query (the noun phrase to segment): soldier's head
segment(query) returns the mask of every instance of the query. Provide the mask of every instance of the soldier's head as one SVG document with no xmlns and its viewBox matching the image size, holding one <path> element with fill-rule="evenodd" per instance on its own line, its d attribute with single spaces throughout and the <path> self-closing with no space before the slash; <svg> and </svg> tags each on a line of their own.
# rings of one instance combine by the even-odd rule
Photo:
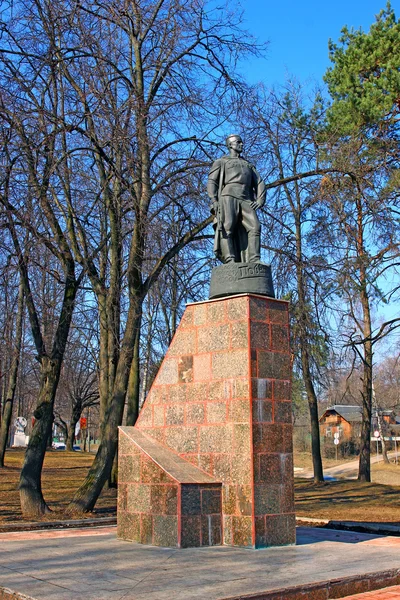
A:
<svg viewBox="0 0 400 600">
<path fill-rule="evenodd" d="M 230 134 L 226 139 L 226 145 L 229 151 L 233 150 L 235 153 L 239 154 L 242 152 L 243 148 L 243 141 L 240 135 L 234 134 Z"/>
</svg>

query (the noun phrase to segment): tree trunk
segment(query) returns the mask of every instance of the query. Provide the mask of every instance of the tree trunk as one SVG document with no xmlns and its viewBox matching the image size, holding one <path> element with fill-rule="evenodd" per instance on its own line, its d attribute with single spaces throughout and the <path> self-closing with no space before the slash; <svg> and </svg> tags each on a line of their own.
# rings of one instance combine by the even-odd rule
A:
<svg viewBox="0 0 400 600">
<path fill-rule="evenodd" d="M 41 381 L 38 405 L 34 412 L 35 422 L 29 441 L 20 477 L 19 487 L 22 515 L 36 517 L 51 511 L 43 499 L 41 485 L 41 473 L 48 439 L 51 432 L 53 420 L 53 407 L 60 371 L 60 361 L 54 361 L 47 357 L 43 357 L 41 368 Z"/>
<path fill-rule="evenodd" d="M 94 460 L 86 478 L 75 494 L 73 499 L 66 510 L 67 514 L 76 514 L 92 511 L 101 492 L 110 474 L 117 447 L 118 435 L 118 426 L 121 424 L 134 349 L 134 341 L 140 320 L 136 306 L 132 299 L 134 306 L 130 307 L 124 338 L 118 363 L 113 396 L 109 405 L 102 428 L 102 435 L 99 447 Z"/>
<path fill-rule="evenodd" d="M 371 432 L 372 400 L 372 348 L 369 353 L 365 347 L 363 380 L 362 399 L 362 416 L 361 439 L 358 480 L 365 482 L 371 482 L 371 477 L 370 457 L 371 449 Z"/>
<path fill-rule="evenodd" d="M 302 345 L 301 350 L 301 355 L 303 375 L 304 384 L 306 389 L 309 407 L 311 431 L 311 444 L 314 478 L 315 483 L 324 482 L 320 443 L 320 436 L 318 412 L 318 405 L 317 400 L 310 371 L 308 352 Z"/>
<path fill-rule="evenodd" d="M 312 379 L 310 363 L 309 346 L 307 337 L 309 334 L 304 275 L 303 269 L 302 238 L 300 216 L 300 210 L 296 218 L 296 267 L 297 281 L 298 303 L 298 318 L 299 338 L 303 378 L 307 394 L 310 415 L 311 437 L 311 446 L 314 476 L 315 483 L 324 482 L 320 443 L 320 435 L 318 413 L 318 404 Z"/>
<path fill-rule="evenodd" d="M 377 420 L 379 434 L 381 442 L 383 460 L 385 464 L 390 464 L 390 461 L 388 457 L 386 443 L 384 438 L 385 430 L 384 432 L 383 421 L 381 411 L 376 408 Z"/>
<path fill-rule="evenodd" d="M 360 284 L 360 297 L 363 314 L 363 364 L 362 408 L 361 444 L 360 451 L 358 481 L 371 482 L 371 476 L 370 457 L 371 447 L 371 425 L 373 390 L 373 349 L 371 337 L 372 332 L 370 306 L 368 292 L 367 288 L 368 284 L 365 262 L 366 253 L 364 246 L 364 235 L 363 212 L 361 199 L 358 195 L 356 198 L 358 227 L 357 232 L 357 253 L 359 262 Z"/>
<path fill-rule="evenodd" d="M 67 269 L 64 296 L 58 324 L 54 339 L 51 357 L 46 354 L 38 323 L 37 313 L 31 298 L 28 277 L 24 277 L 25 294 L 30 315 L 32 330 L 36 339 L 36 345 L 40 353 L 41 374 L 38 404 L 34 412 L 35 422 L 26 452 L 19 483 L 21 507 L 23 516 L 31 516 L 36 517 L 44 514 L 50 510 L 44 500 L 41 487 L 41 473 L 48 439 L 51 434 L 54 402 L 59 380 L 62 363 L 71 323 L 78 283 L 75 278 L 74 265 L 70 262 Z M 22 264 L 22 274 L 24 274 L 24 268 Z"/>
<path fill-rule="evenodd" d="M 4 460 L 7 442 L 11 423 L 18 372 L 22 340 L 23 319 L 24 311 L 24 290 L 22 278 L 19 283 L 17 310 L 16 327 L 14 347 L 11 369 L 4 406 L 0 428 L 0 468 L 4 466 Z"/>
<path fill-rule="evenodd" d="M 140 342 L 140 325 L 136 333 L 134 352 L 130 373 L 127 394 L 127 409 L 126 426 L 133 426 L 137 419 L 139 412 L 140 384 L 140 358 L 139 354 Z"/>
<path fill-rule="evenodd" d="M 81 414 L 81 410 L 78 411 L 74 410 L 71 416 L 70 425 L 69 423 L 68 430 L 68 434 L 66 444 L 66 450 L 72 452 L 75 439 L 75 432 L 76 426 L 79 421 Z"/>
</svg>

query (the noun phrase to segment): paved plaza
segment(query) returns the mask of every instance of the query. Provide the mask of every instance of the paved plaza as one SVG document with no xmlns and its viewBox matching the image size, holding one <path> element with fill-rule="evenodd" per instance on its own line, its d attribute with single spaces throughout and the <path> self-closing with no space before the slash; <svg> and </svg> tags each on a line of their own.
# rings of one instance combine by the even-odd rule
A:
<svg viewBox="0 0 400 600">
<path fill-rule="evenodd" d="M 185 549 L 156 548 L 118 540 L 115 527 L 97 529 L 8 533 L 0 534 L 0 588 L 7 588 L 39 600 L 213 600 L 246 596 L 257 596 L 263 592 L 341 579 L 392 570 L 400 574 L 400 538 L 313 528 L 297 528 L 297 546 L 279 547 L 257 550 L 226 547 L 212 547 Z M 365 590 L 348 588 L 348 594 Z"/>
</svg>

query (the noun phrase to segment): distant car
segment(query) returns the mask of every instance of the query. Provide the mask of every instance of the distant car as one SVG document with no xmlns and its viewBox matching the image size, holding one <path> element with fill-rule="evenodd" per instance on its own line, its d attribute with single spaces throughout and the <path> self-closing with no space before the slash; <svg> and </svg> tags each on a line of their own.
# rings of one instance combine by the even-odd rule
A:
<svg viewBox="0 0 400 600">
<path fill-rule="evenodd" d="M 74 445 L 73 447 L 73 451 L 82 451 L 80 446 L 78 445 Z"/>
<path fill-rule="evenodd" d="M 66 446 L 64 442 L 53 442 L 52 444 L 52 448 L 56 450 L 66 450 Z"/>
</svg>

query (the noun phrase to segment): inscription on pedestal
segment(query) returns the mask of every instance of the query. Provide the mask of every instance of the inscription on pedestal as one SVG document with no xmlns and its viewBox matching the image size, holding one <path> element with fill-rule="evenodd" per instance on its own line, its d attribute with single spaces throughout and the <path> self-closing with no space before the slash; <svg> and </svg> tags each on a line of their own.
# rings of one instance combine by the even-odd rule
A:
<svg viewBox="0 0 400 600">
<path fill-rule="evenodd" d="M 215 267 L 212 271 L 209 295 L 210 299 L 229 296 L 244 293 L 251 293 L 268 296 L 274 298 L 274 293 L 270 266 L 262 263 L 228 263 Z"/>
</svg>

